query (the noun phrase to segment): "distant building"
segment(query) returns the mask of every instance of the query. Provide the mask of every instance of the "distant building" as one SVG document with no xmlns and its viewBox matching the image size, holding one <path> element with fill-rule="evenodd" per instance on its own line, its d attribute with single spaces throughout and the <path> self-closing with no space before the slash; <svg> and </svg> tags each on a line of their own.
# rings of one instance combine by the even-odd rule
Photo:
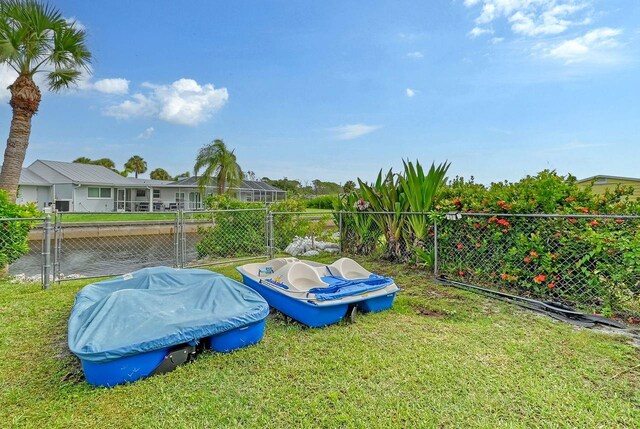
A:
<svg viewBox="0 0 640 429">
<path fill-rule="evenodd" d="M 164 181 L 138 178 L 124 177 L 105 167 L 97 165 L 55 161 L 38 160 L 22 170 L 19 183 L 17 203 L 34 203 L 41 209 L 54 205 L 58 211 L 83 212 L 146 211 L 183 210 L 199 210 L 203 208 L 202 196 L 197 183 L 197 177 L 186 178 L 178 181 Z M 286 198 L 286 192 L 263 182 L 251 181 L 243 181 L 238 187 L 226 188 L 232 196 L 245 201 L 258 201 L 271 202 Z M 213 180 L 210 186 L 206 187 L 206 195 L 216 194 L 216 184 Z"/>
<path fill-rule="evenodd" d="M 632 186 L 634 189 L 633 197 L 640 199 L 640 178 L 621 177 L 617 176 L 598 175 L 579 180 L 575 183 L 584 187 L 585 187 L 593 183 L 592 191 L 597 194 L 604 194 L 607 189 L 614 190 L 618 185 L 627 186 Z"/>
</svg>

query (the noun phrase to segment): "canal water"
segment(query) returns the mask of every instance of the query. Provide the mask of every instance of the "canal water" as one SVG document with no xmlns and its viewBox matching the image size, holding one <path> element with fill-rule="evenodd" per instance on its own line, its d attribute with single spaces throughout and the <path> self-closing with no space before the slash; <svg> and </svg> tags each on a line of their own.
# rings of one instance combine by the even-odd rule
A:
<svg viewBox="0 0 640 429">
<path fill-rule="evenodd" d="M 63 239 L 62 243 L 60 261 L 60 273 L 65 276 L 73 275 L 88 276 L 102 276 L 126 273 L 147 267 L 164 265 L 170 267 L 175 266 L 176 259 L 175 252 L 175 238 L 173 234 L 157 235 L 112 237 Z M 10 266 L 9 273 L 12 277 L 23 273 L 26 277 L 40 276 L 42 264 L 41 241 L 30 241 L 30 252 Z M 192 262 L 197 260 L 195 245 L 199 239 L 198 234 L 186 234 L 186 262 Z"/>
</svg>

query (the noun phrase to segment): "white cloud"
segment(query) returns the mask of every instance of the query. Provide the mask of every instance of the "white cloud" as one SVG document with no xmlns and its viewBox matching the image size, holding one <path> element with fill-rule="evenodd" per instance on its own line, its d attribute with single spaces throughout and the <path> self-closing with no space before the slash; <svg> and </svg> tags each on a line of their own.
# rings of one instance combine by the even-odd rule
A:
<svg viewBox="0 0 640 429">
<path fill-rule="evenodd" d="M 151 137 L 155 130 L 153 127 L 146 128 L 143 132 L 138 135 L 138 139 L 147 139 Z"/>
<path fill-rule="evenodd" d="M 422 52 L 418 51 L 413 51 L 415 52 L 410 52 L 406 54 L 406 57 L 413 59 L 420 59 L 424 57 L 424 55 Z"/>
<path fill-rule="evenodd" d="M 128 93 L 129 87 L 129 80 L 121 78 L 108 78 L 96 81 L 93 85 L 94 89 L 100 92 L 110 94 L 116 94 L 123 95 Z"/>
<path fill-rule="evenodd" d="M 5 101 L 10 99 L 10 92 L 7 87 L 13 83 L 17 77 L 17 73 L 9 66 L 6 64 L 0 64 L 0 101 Z"/>
<path fill-rule="evenodd" d="M 78 30 L 86 30 L 86 26 L 84 24 L 74 17 L 67 17 L 69 18 L 64 18 L 65 22 L 69 25 L 73 27 Z"/>
<path fill-rule="evenodd" d="M 416 94 L 416 90 L 410 88 L 406 88 L 405 93 L 407 97 L 411 98 L 415 96 Z"/>
<path fill-rule="evenodd" d="M 368 125 L 359 123 L 357 124 L 351 124 L 339 126 L 329 129 L 335 133 L 335 138 L 339 140 L 351 140 L 365 135 L 373 132 L 382 127 L 378 125 Z"/>
<path fill-rule="evenodd" d="M 566 40 L 548 49 L 547 54 L 551 57 L 563 60 L 568 63 L 602 59 L 604 54 L 608 49 L 617 47 L 619 44 L 616 39 L 622 32 L 622 30 L 605 27 L 588 31 L 585 35 L 572 39 Z"/>
<path fill-rule="evenodd" d="M 493 31 L 485 28 L 478 27 L 474 27 L 468 34 L 470 37 L 475 38 L 481 35 L 493 33 Z"/>
<path fill-rule="evenodd" d="M 511 25 L 511 29 L 514 33 L 527 36 L 535 36 L 557 34 L 562 33 L 572 26 L 590 23 L 589 0 L 465 0 L 464 4 L 471 9 L 481 5 L 480 13 L 475 20 L 476 26 L 470 34 L 484 30 L 489 31 L 482 25 L 487 25 L 500 18 L 504 18 Z"/>
<path fill-rule="evenodd" d="M 498 44 L 504 41 L 504 38 L 502 37 L 495 37 L 491 39 L 491 43 L 494 44 Z"/>
<path fill-rule="evenodd" d="M 228 100 L 228 93 L 226 88 L 217 89 L 211 84 L 200 85 L 193 79 L 180 79 L 169 85 L 160 85 L 145 83 L 141 86 L 148 89 L 147 93 L 136 93 L 131 98 L 117 105 L 111 106 L 104 110 L 105 115 L 120 118 L 127 118 L 139 116 L 156 117 L 167 122 L 183 125 L 194 126 L 209 119 L 213 114 L 225 105 Z"/>
</svg>

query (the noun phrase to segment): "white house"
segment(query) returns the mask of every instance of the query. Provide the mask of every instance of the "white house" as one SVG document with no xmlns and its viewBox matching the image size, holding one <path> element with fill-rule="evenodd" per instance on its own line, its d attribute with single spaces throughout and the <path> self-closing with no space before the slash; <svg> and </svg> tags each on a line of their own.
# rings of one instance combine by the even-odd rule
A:
<svg viewBox="0 0 640 429">
<path fill-rule="evenodd" d="M 58 211 L 81 212 L 146 211 L 178 210 L 176 209 L 197 210 L 202 209 L 202 197 L 197 182 L 197 178 L 188 178 L 178 181 L 163 181 L 148 179 L 124 177 L 104 166 L 56 161 L 38 160 L 22 170 L 20 179 L 17 202 L 22 203 L 34 203 L 41 209 L 54 205 Z M 286 198 L 286 192 L 262 182 L 244 181 L 239 187 L 228 189 L 233 195 L 246 201 L 263 201 L 268 202 Z M 207 188 L 207 195 L 214 192 L 212 186 Z"/>
</svg>

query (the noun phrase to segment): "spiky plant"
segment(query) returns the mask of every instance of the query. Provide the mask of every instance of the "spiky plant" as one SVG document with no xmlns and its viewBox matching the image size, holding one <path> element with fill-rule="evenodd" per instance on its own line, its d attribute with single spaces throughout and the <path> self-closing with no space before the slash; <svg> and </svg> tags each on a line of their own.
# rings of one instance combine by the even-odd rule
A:
<svg viewBox="0 0 640 429">
<path fill-rule="evenodd" d="M 414 164 L 410 161 L 403 161 L 404 169 L 404 174 L 399 177 L 400 185 L 408 203 L 409 211 L 413 213 L 407 216 L 407 225 L 414 247 L 422 248 L 428 228 L 430 224 L 428 212 L 432 210 L 437 193 L 446 180 L 446 176 L 450 163 L 442 163 L 436 167 L 433 162 L 429 170 L 426 175 L 423 168 L 419 161 Z"/>
<path fill-rule="evenodd" d="M 358 179 L 361 195 L 370 205 L 373 217 L 375 221 L 383 232 L 386 240 L 386 248 L 385 257 L 389 259 L 401 261 L 406 259 L 407 243 L 403 235 L 406 219 L 406 212 L 408 208 L 408 202 L 402 190 L 400 182 L 399 176 L 390 169 L 385 175 L 381 169 L 375 182 L 370 185 Z"/>
</svg>

